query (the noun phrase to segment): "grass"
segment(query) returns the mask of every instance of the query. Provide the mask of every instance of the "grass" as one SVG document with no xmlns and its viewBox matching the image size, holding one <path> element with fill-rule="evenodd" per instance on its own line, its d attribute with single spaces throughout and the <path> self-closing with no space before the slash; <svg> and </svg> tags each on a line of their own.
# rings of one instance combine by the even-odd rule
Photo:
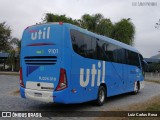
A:
<svg viewBox="0 0 160 120">
<path fill-rule="evenodd" d="M 147 107 L 146 111 L 160 111 L 160 101 L 158 102 L 153 104 Z"/>
<path fill-rule="evenodd" d="M 133 104 L 126 107 L 115 108 L 110 111 L 147 111 L 145 112 L 150 111 L 156 111 L 160 112 L 160 96 L 155 96 L 157 97 L 154 97 L 149 100 L 145 102 Z M 94 120 L 145 120 L 143 119 L 148 120 L 160 120 L 159 117 L 100 117 Z"/>
<path fill-rule="evenodd" d="M 147 107 L 144 111 L 160 111 L 160 101 L 158 102 L 148 106 Z M 143 117 L 145 118 L 141 117 L 133 117 L 131 118 L 130 116 L 129 120 L 145 120 L 143 119 L 148 120 L 160 120 L 160 118 L 158 117 Z"/>
</svg>

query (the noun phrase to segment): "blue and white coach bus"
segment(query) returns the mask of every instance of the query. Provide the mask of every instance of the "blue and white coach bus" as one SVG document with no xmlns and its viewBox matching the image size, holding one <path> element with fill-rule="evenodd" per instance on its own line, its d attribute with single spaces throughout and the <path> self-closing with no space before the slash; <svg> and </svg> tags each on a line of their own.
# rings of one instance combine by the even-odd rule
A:
<svg viewBox="0 0 160 120">
<path fill-rule="evenodd" d="M 107 37 L 95 34 L 86 30 L 71 24 L 59 22 L 60 23 L 50 23 L 31 26 L 26 28 L 24 31 L 22 38 L 20 62 L 21 67 L 20 70 L 20 92 L 22 97 L 40 101 L 60 103 L 68 104 L 71 103 L 80 103 L 95 100 L 98 105 L 103 105 L 105 101 L 106 97 L 112 96 L 124 93 L 131 92 L 137 93 L 140 89 L 144 87 L 144 80 L 142 64 L 143 58 L 141 54 L 134 48 L 130 46 Z"/>
</svg>

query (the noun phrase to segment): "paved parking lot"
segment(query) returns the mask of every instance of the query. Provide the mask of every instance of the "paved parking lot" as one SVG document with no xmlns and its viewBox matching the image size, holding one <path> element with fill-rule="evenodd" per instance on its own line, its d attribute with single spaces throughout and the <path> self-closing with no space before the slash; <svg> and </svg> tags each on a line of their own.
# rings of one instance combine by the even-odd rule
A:
<svg viewBox="0 0 160 120">
<path fill-rule="evenodd" d="M 52 111 L 57 110 L 61 111 L 65 110 L 78 111 L 110 111 L 108 110 L 115 108 L 113 107 L 118 107 L 130 105 L 134 103 L 138 103 L 141 102 L 146 101 L 151 98 L 155 96 L 160 95 L 160 84 L 153 83 L 149 82 L 145 82 L 145 88 L 137 95 L 125 94 L 114 97 L 110 97 L 103 106 L 99 107 L 94 105 L 92 102 L 80 104 L 68 105 L 59 104 L 49 103 L 45 103 L 37 101 L 33 101 L 28 99 L 22 99 L 17 92 L 17 91 L 19 88 L 19 78 L 18 76 L 0 75 L 0 111 L 35 111 L 33 110 L 42 111 Z"/>
</svg>

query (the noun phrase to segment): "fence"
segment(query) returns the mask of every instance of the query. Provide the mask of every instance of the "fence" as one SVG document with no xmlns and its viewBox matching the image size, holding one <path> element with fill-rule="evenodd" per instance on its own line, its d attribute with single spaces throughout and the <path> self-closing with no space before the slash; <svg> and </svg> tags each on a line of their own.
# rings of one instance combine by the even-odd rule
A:
<svg viewBox="0 0 160 120">
<path fill-rule="evenodd" d="M 158 71 L 157 73 L 153 72 L 146 72 L 145 75 L 145 79 L 148 80 L 160 80 L 160 73 Z"/>
</svg>

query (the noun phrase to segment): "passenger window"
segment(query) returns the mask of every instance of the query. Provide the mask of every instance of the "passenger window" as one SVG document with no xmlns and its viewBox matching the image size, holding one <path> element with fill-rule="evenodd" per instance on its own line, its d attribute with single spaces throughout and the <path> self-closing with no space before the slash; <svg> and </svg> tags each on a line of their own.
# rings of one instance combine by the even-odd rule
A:
<svg viewBox="0 0 160 120">
<path fill-rule="evenodd" d="M 84 57 L 88 58 L 101 60 L 114 62 L 119 63 L 127 64 L 136 66 L 140 67 L 139 57 L 138 53 L 131 51 L 125 49 L 119 46 L 113 44 L 106 41 L 104 41 L 88 35 L 75 30 L 71 30 L 70 33 L 71 33 L 71 37 L 73 49 L 76 53 Z"/>
<path fill-rule="evenodd" d="M 75 52 L 81 55 L 85 54 L 84 53 L 83 46 L 84 46 L 84 42 L 83 35 L 76 31 L 72 30 L 71 31 L 71 36 L 73 48 Z"/>
<path fill-rule="evenodd" d="M 92 46 L 91 37 L 90 37 L 86 35 L 84 35 L 84 47 L 83 45 L 84 52 L 84 56 L 88 58 L 92 58 L 92 54 L 93 50 L 92 52 Z"/>
</svg>

